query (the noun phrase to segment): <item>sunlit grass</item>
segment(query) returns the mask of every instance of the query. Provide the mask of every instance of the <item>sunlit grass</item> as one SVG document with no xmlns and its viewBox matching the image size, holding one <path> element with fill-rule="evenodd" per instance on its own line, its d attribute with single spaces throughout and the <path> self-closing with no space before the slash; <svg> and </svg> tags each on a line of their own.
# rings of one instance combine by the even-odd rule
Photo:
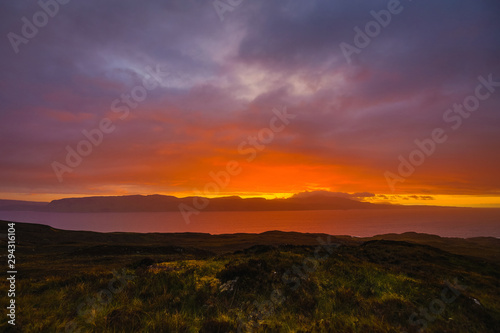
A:
<svg viewBox="0 0 500 333">
<path fill-rule="evenodd" d="M 398 332 L 402 331 L 415 332 L 418 327 L 410 325 L 408 320 L 411 314 L 440 296 L 444 280 L 451 281 L 458 277 L 468 288 L 457 300 L 447 306 L 444 312 L 429 323 L 428 332 L 459 331 L 466 327 L 468 332 L 493 332 L 500 319 L 498 274 L 492 265 L 479 263 L 428 249 L 387 245 L 371 247 L 344 246 L 337 249 L 324 260 L 306 271 L 303 265 L 304 259 L 313 257 L 314 252 L 311 247 L 291 247 L 265 250 L 260 253 L 244 252 L 206 258 L 181 260 L 160 256 L 147 259 L 138 255 L 121 257 L 112 264 L 96 264 L 86 258 L 73 257 L 74 266 L 67 266 L 67 261 L 56 258 L 43 258 L 56 272 L 65 271 L 63 275 L 46 270 L 41 279 L 34 269 L 40 263 L 22 264 L 30 274 L 18 280 L 18 326 L 25 332 L 52 332 L 63 331 L 66 324 L 73 320 L 83 331 L 102 332 L 236 332 L 238 327 L 243 331 L 252 329 L 257 332 Z M 132 278 L 104 304 L 91 305 L 85 317 L 78 313 L 79 306 L 89 298 L 95 298 L 101 290 L 106 290 L 114 276 L 111 271 L 123 269 Z M 294 272 L 295 284 L 283 278 L 285 272 Z M 0 286 L 0 292 L 6 293 L 5 286 Z M 475 304 L 472 298 L 478 299 L 482 305 Z M 272 298 L 278 292 L 283 298 Z M 1 327 L 8 327 L 4 318 Z M 391 260 L 397 260 L 400 264 L 391 264 Z"/>
</svg>

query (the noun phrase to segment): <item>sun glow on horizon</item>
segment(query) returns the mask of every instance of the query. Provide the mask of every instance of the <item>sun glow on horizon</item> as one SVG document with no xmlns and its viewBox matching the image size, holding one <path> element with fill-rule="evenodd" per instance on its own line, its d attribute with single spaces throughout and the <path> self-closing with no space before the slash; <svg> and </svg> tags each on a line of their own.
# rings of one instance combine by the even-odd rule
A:
<svg viewBox="0 0 500 333">
<path fill-rule="evenodd" d="M 500 208 L 500 196 L 486 195 L 457 195 L 439 194 L 435 195 L 423 194 L 374 194 L 374 196 L 355 199 L 350 199 L 368 202 L 376 204 L 392 204 L 410 206 L 431 206 L 454 207 L 489 208 Z M 191 197 L 200 195 L 193 192 L 171 192 L 145 193 L 122 192 L 118 193 L 104 193 L 94 194 L 90 193 L 86 194 L 78 193 L 73 194 L 11 193 L 0 193 L 0 199 L 7 200 L 15 200 L 39 202 L 47 202 L 67 198 L 75 198 L 107 196 L 148 195 L 158 194 L 175 196 L 179 198 Z M 289 198 L 300 192 L 295 193 L 289 192 L 270 193 L 250 192 L 229 192 L 210 195 L 202 195 L 201 196 L 209 198 L 215 198 L 237 196 L 245 199 L 250 198 L 264 198 L 268 200 Z"/>
</svg>

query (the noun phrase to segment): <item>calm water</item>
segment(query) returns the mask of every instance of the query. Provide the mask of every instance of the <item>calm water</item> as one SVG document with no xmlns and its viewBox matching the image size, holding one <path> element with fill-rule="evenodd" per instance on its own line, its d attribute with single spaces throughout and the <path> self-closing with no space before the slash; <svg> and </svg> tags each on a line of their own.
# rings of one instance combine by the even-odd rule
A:
<svg viewBox="0 0 500 333">
<path fill-rule="evenodd" d="M 202 232 L 215 234 L 228 233 L 258 233 L 271 230 L 326 233 L 336 235 L 369 236 L 388 233 L 400 233 L 410 231 L 434 234 L 449 237 L 466 237 L 487 236 L 500 237 L 500 209 L 441 208 L 382 210 L 292 211 L 262 212 L 202 212 L 198 215 L 192 215 L 190 224 L 186 223 L 179 212 L 123 213 L 56 213 L 0 211 L 0 219 L 22 222 L 39 223 L 62 229 L 73 230 L 87 230 L 103 232 Z"/>
</svg>

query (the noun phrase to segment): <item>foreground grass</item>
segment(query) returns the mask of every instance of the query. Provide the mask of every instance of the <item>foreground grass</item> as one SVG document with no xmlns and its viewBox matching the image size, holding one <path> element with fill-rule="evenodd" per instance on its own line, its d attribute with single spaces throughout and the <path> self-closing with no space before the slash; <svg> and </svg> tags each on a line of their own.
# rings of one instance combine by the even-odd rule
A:
<svg viewBox="0 0 500 333">
<path fill-rule="evenodd" d="M 85 251 L 73 244 L 46 251 L 24 251 L 18 266 L 16 327 L 8 326 L 6 316 L 2 318 L 0 329 L 4 331 L 35 332 L 279 332 L 418 332 L 422 327 L 427 332 L 496 332 L 500 324 L 500 290 L 498 265 L 448 253 L 434 248 L 402 242 L 372 241 L 359 246 L 255 246 L 244 251 L 216 255 L 201 252 L 180 250 L 176 253 L 131 253 L 101 254 Z M 0 292 L 6 296 L 6 285 L 1 285 Z"/>
</svg>

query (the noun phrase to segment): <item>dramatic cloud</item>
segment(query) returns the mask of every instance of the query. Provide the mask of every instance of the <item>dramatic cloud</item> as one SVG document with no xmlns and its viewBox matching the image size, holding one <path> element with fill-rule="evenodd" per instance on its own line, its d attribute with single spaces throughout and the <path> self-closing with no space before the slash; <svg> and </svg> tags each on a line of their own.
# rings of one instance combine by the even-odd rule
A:
<svg viewBox="0 0 500 333">
<path fill-rule="evenodd" d="M 500 83 L 500 4 L 495 0 L 400 1 L 401 12 L 392 15 L 389 23 L 348 61 L 340 46 L 343 42 L 355 46 L 356 26 L 364 32 L 366 24 L 375 19 L 371 11 L 381 14 L 391 1 L 263 1 L 243 1 L 239 6 L 220 14 L 210 1 L 187 0 L 137 1 L 128 0 L 59 2 L 44 0 L 37 2 L 4 1 L 0 5 L 0 30 L 4 37 L 0 51 L 0 140 L 0 194 L 45 193 L 63 196 L 67 194 L 161 193 L 188 194 L 214 180 L 209 174 L 223 171 L 228 161 L 236 160 L 243 171 L 221 187 L 221 194 L 273 194 L 325 190 L 360 199 L 371 194 L 347 195 L 357 192 L 391 193 L 385 174 L 386 170 L 399 176 L 400 156 L 408 160 L 417 146 L 415 141 L 431 138 L 433 129 L 443 128 L 448 138 L 409 175 L 395 185 L 395 193 L 417 195 L 420 201 L 433 199 L 420 194 L 500 195 L 500 113 L 500 87 L 494 84 L 488 97 L 453 130 L 453 122 L 442 119 L 446 111 L 476 92 L 480 75 Z M 77 151 L 81 140 L 90 140 L 83 132 L 95 134 L 91 152 L 72 168 L 67 162 L 68 148 Z M 277 108 L 296 116 L 262 143 Z M 100 139 L 95 130 L 100 129 L 104 118 L 112 129 Z M 44 23 L 39 3 L 48 4 L 51 14 Z M 59 177 L 54 170 L 54 162 L 59 163 Z M 251 137 L 260 140 L 252 149 Z"/>
</svg>

